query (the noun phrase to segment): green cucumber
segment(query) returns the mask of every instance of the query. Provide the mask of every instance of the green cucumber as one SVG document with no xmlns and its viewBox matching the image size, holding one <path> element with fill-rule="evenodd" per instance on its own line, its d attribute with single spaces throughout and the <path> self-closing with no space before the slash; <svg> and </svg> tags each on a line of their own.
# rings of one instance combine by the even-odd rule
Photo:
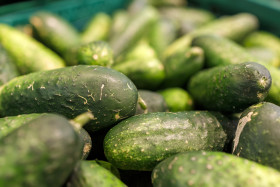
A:
<svg viewBox="0 0 280 187">
<path fill-rule="evenodd" d="M 249 62 L 245 63 L 223 66 L 215 67 L 201 71 L 192 77 L 189 83 L 188 88 L 189 92 L 193 98 L 196 104 L 201 106 L 206 109 L 224 112 L 239 112 L 245 109 L 251 105 L 263 101 L 266 97 L 270 89 L 272 80 L 269 71 L 263 66 L 257 63 Z"/>
<path fill-rule="evenodd" d="M 88 21 L 88 22 L 86 26 L 81 34 L 81 40 L 83 44 L 86 44 L 95 41 L 103 40 L 107 40 L 108 38 L 111 27 L 111 23 L 112 21 L 109 15 L 105 13 L 101 12 L 96 14 Z"/>
<path fill-rule="evenodd" d="M 0 89 L 0 115 L 7 116 L 32 113 L 42 113 L 47 112 L 54 113 L 58 113 L 63 115 L 70 119 L 84 112 L 88 111 L 92 112 L 94 116 L 94 120 L 84 127 L 88 130 L 95 131 L 112 125 L 123 119 L 135 114 L 138 95 L 137 89 L 131 81 L 124 75 L 112 69 L 100 66 L 93 66 L 81 65 L 77 66 L 62 68 L 54 70 L 38 72 L 15 78 Z"/>
<path fill-rule="evenodd" d="M 115 57 L 116 56 L 117 57 L 121 54 L 123 53 L 130 48 L 141 39 L 145 32 L 146 34 L 147 30 L 149 30 L 150 26 L 158 19 L 158 13 L 156 9 L 152 7 L 145 7 L 145 9 L 144 9 L 139 12 L 129 20 L 124 29 L 123 32 L 120 32 L 119 35 L 114 35 L 116 36 L 112 37 L 109 43 L 113 49 Z"/>
<path fill-rule="evenodd" d="M 107 161 L 99 160 L 96 159 L 95 162 L 112 173 L 113 174 L 118 178 L 120 179 L 120 173 L 119 171 L 115 166 L 108 162 Z"/>
<path fill-rule="evenodd" d="M 46 70 L 55 69 L 60 68 L 65 66 L 64 62 L 59 56 L 49 49 L 29 36 L 28 36 L 12 27 L 4 24 L 0 24 L 0 42 L 8 53 L 13 59 L 17 68 L 21 74 L 26 74 L 32 72 Z"/>
<path fill-rule="evenodd" d="M 75 129 L 67 119 L 61 116 L 53 114 L 45 114 L 19 127 L 0 140 L 0 186 L 26 186 L 35 187 L 40 186 L 45 187 L 49 186 L 58 187 L 62 185 L 67 178 L 78 161 L 80 160 L 81 154 L 80 150 L 81 144 L 79 136 Z"/>
<path fill-rule="evenodd" d="M 68 50 L 80 44 L 80 39 L 78 31 L 65 19 L 62 17 L 53 13 L 44 11 L 40 11 L 33 14 L 30 18 L 30 23 L 33 27 L 35 37 L 39 39 L 41 41 L 46 45 L 63 57 L 65 59 L 66 59 L 68 54 Z M 67 61 L 68 65 L 70 65 Z"/>
<path fill-rule="evenodd" d="M 193 100 L 189 93 L 185 90 L 181 88 L 177 87 L 171 87 L 173 88 L 168 88 L 161 90 L 158 91 L 159 94 L 161 94 L 166 102 L 167 105 L 170 112 L 174 112 L 191 110 L 195 107 L 194 106 Z"/>
<path fill-rule="evenodd" d="M 110 46 L 106 42 L 102 41 L 94 41 L 96 42 L 91 42 L 87 44 L 83 45 L 80 46 L 77 50 L 77 60 L 78 64 L 93 65 L 98 65 L 102 66 L 111 67 L 114 61 L 113 60 L 113 52 Z"/>
<path fill-rule="evenodd" d="M 128 170 L 151 171 L 155 165 L 164 159 L 176 153 L 197 150 L 222 150 L 226 139 L 226 135 L 216 117 L 209 112 L 205 111 L 190 111 L 186 112 L 179 112 L 175 113 L 161 112 L 137 115 L 129 118 L 121 122 L 109 130 L 104 139 L 104 150 L 106 158 L 119 169 Z"/>
<path fill-rule="evenodd" d="M 171 87 L 176 87 L 185 86 L 190 77 L 196 73 L 203 68 L 204 62 L 204 53 L 202 49 L 198 47 L 194 47 L 186 49 L 177 52 L 169 56 L 165 59 L 163 61 L 166 76 L 161 86 L 166 88 Z"/>
<path fill-rule="evenodd" d="M 268 48 L 262 47 L 249 47 L 245 49 L 248 51 L 246 52 L 248 52 L 254 57 L 261 60 L 262 61 L 270 65 L 277 67 L 280 65 L 280 59 L 277 53 L 274 51 Z"/>
<path fill-rule="evenodd" d="M 240 158 L 223 152 L 193 152 L 189 153 L 182 153 L 172 156 L 158 164 L 154 169 L 152 175 L 153 187 L 187 187 L 191 186 L 200 187 L 239 187 L 243 186 L 260 187 L 266 187 L 279 186 L 280 178 L 280 173 L 276 170 L 245 159 Z"/>
<path fill-rule="evenodd" d="M 85 160 L 88 156 L 89 155 L 92 148 L 92 141 L 90 136 L 88 132 L 83 128 L 81 128 L 78 132 L 79 134 L 80 140 L 81 138 L 82 146 L 81 150 L 82 154 L 82 159 L 84 159 Z"/>
<path fill-rule="evenodd" d="M 235 135 L 233 148 L 232 153 L 238 156 L 260 163 L 260 164 L 272 167 L 280 171 L 280 146 L 278 142 L 280 141 L 280 107 L 274 104 L 267 102 L 263 102 L 252 106 L 245 110 L 241 115 Z"/>
<path fill-rule="evenodd" d="M 259 60 L 252 56 L 241 46 L 228 39 L 219 37 L 211 36 L 201 36 L 194 39 L 193 44 L 194 45 L 201 47 L 204 51 L 206 59 L 206 64 L 209 66 L 221 66 L 252 61 L 257 62 L 265 66 L 269 71 L 271 75 L 273 81 L 272 82 L 271 88 L 266 99 L 266 100 L 275 104 L 280 105 L 280 78 L 279 73 L 280 75 L 280 70 L 273 66 Z M 207 45 L 206 43 L 207 40 Z"/>
<path fill-rule="evenodd" d="M 0 45 L 0 79 L 0 86 L 6 83 L 15 77 L 19 76 L 19 73 L 15 65 L 15 63 L 6 51 L 2 46 L 0 43 Z"/>
<path fill-rule="evenodd" d="M 109 39 L 107 40 L 111 41 L 115 36 L 120 35 L 121 31 L 122 33 L 127 24 L 130 16 L 126 10 L 117 10 L 117 11 L 113 13 L 112 21 L 109 35 Z"/>
<path fill-rule="evenodd" d="M 189 47 L 191 44 L 193 38 L 201 35 L 210 34 L 218 35 L 239 42 L 243 40 L 246 36 L 256 30 L 257 30 L 258 26 L 258 21 L 257 17 L 251 14 L 247 13 L 240 13 L 235 15 L 231 16 L 222 17 L 206 24 L 199 28 L 181 37 L 176 40 L 166 49 L 164 53 L 165 53 L 164 56 L 168 56 L 178 50 Z"/>
<path fill-rule="evenodd" d="M 168 108 L 166 102 L 163 97 L 159 93 L 147 90 L 138 90 L 139 95 L 142 99 L 146 105 L 146 108 L 141 107 L 139 103 L 138 104 L 136 110 L 136 114 L 148 113 L 159 112 L 167 112 L 168 110 Z"/>
<path fill-rule="evenodd" d="M 96 187 L 94 186 L 103 187 L 110 187 L 108 186 L 117 187 L 126 187 L 126 185 L 112 173 L 107 169 L 101 166 L 95 161 L 81 161 L 76 167 L 69 178 L 64 186 L 67 187 Z"/>
<path fill-rule="evenodd" d="M 280 66 L 280 38 L 275 35 L 272 35 L 274 34 L 263 31 L 256 31 L 245 38 L 243 42 L 244 46 L 249 47 L 264 47 L 269 49 L 277 53 L 278 57 L 278 63 L 274 65 L 279 66 Z"/>
</svg>

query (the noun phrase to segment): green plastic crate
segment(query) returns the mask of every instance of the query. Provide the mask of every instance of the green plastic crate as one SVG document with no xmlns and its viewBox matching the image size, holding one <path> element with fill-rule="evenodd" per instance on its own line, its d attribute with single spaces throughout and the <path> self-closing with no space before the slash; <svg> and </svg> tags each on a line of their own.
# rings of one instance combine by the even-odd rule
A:
<svg viewBox="0 0 280 187">
<path fill-rule="evenodd" d="M 83 28 L 85 23 L 97 12 L 101 12 L 111 13 L 115 10 L 126 7 L 125 6 L 128 2 L 128 0 L 46 0 L 42 1 L 36 0 L 32 0 L 34 1 L 29 1 L 7 5 L 0 7 L 0 23 L 5 23 L 11 25 L 20 25 L 28 23 L 28 19 L 33 13 L 37 11 L 42 10 L 50 11 L 59 15 L 63 17 L 69 21 L 75 26 L 79 29 Z"/>
<path fill-rule="evenodd" d="M 241 12 L 248 12 L 253 14 L 257 16 L 260 21 L 261 25 L 261 29 L 264 29 L 269 31 L 279 36 L 280 36 L 280 0 L 189 0 L 189 3 L 195 6 L 203 8 L 210 10 L 219 15 L 229 14 L 233 14 Z"/>
</svg>

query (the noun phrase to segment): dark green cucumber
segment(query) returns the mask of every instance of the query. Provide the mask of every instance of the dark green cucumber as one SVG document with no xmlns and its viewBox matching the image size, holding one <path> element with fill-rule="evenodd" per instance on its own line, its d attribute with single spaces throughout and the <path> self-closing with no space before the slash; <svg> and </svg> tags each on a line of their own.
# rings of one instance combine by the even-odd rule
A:
<svg viewBox="0 0 280 187">
<path fill-rule="evenodd" d="M 204 54 L 202 49 L 198 47 L 193 47 L 191 48 L 185 49 L 177 52 L 169 56 L 165 59 L 163 61 L 166 76 L 161 86 L 166 88 L 169 87 L 176 87 L 185 86 L 190 77 L 196 73 L 203 68 L 204 62 Z"/>
<path fill-rule="evenodd" d="M 65 66 L 64 62 L 59 56 L 49 49 L 29 36 L 28 36 L 12 27 L 4 24 L 0 24 L 0 42 L 8 53 L 13 59 L 17 68 L 21 72 L 19 73 L 25 74 L 36 71 L 48 70 L 53 69 L 60 68 Z"/>
<path fill-rule="evenodd" d="M 167 105 L 170 112 L 174 112 L 183 111 L 192 110 L 194 106 L 193 100 L 189 93 L 185 90 L 181 88 L 177 87 L 171 87 L 173 88 L 168 88 L 161 90 L 158 91 L 159 94 L 161 94 L 166 102 Z"/>
<path fill-rule="evenodd" d="M 0 43 L 0 45 L 0 79 L 0 86 L 6 83 L 15 77 L 19 76 L 19 73 L 15 65 L 15 63 L 6 51 L 2 46 Z"/>
<path fill-rule="evenodd" d="M 94 41 L 96 42 L 91 42 L 87 44 L 80 46 L 77 50 L 77 60 L 78 64 L 94 65 L 98 65 L 102 66 L 111 67 L 114 61 L 113 60 L 113 52 L 111 48 L 106 42 L 102 41 Z"/>
<path fill-rule="evenodd" d="M 222 150 L 224 146 L 226 135 L 223 130 L 221 125 L 217 118 L 209 112 L 205 111 L 190 111 L 186 112 L 180 112 L 174 113 L 162 112 L 137 115 L 127 119 L 121 122 L 109 130 L 104 140 L 104 150 L 106 158 L 119 169 L 128 170 L 151 171 L 155 165 L 164 159 L 176 153 L 197 150 Z"/>
<path fill-rule="evenodd" d="M 80 151 L 81 145 L 79 136 L 75 128 L 71 125 L 67 119 L 61 116 L 53 114 L 47 114 L 33 120 L 16 129 L 0 140 L 0 186 L 25 186 L 36 187 L 40 186 L 45 187 L 49 186 L 58 187 L 62 185 L 80 159 L 81 155 Z"/>
<path fill-rule="evenodd" d="M 88 132 L 83 128 L 82 128 L 77 132 L 79 132 L 79 136 L 81 140 L 82 144 L 81 153 L 82 151 L 82 159 L 84 159 L 85 160 L 88 156 L 89 155 L 92 148 L 92 141 L 90 136 Z"/>
<path fill-rule="evenodd" d="M 182 0 L 148 0 L 149 4 L 150 4 L 157 7 L 166 6 L 184 6 L 186 5 L 186 1 Z"/>
<path fill-rule="evenodd" d="M 139 12 L 129 20 L 125 27 L 123 31 L 111 38 L 110 42 L 109 42 L 112 48 L 113 48 L 114 54 L 116 56 L 118 56 L 123 53 L 130 48 L 141 39 L 145 32 L 146 34 L 147 30 L 149 30 L 150 26 L 158 19 L 158 13 L 156 9 L 152 7 L 145 7 L 145 9 L 144 9 Z"/>
<path fill-rule="evenodd" d="M 221 66 L 245 62 L 250 61 L 250 59 L 263 65 L 268 69 L 271 75 L 273 81 L 272 82 L 271 88 L 266 99 L 266 100 L 275 104 L 280 105 L 280 78 L 279 73 L 280 75 L 280 70 L 277 68 L 259 60 L 252 56 L 243 48 L 229 39 L 212 36 L 201 36 L 194 39 L 193 44 L 202 48 L 204 51 L 206 59 L 206 63 L 209 66 L 215 65 L 217 66 Z M 207 39 L 208 43 L 207 45 L 203 42 Z"/>
<path fill-rule="evenodd" d="M 236 155 L 259 163 L 265 165 L 272 167 L 280 171 L 280 147 L 279 143 L 280 139 L 280 107 L 271 103 L 265 102 L 261 103 L 257 104 L 250 107 L 243 112 L 240 118 L 237 129 L 235 135 L 233 148 L 232 152 Z"/>
<path fill-rule="evenodd" d="M 221 152 L 193 152 L 189 153 L 182 153 L 172 156 L 158 164 L 154 169 L 152 175 L 153 187 L 187 187 L 191 186 L 200 187 L 239 187 L 243 186 L 260 187 L 275 187 L 279 186 L 280 178 L 280 174 L 277 170 L 258 164 L 254 162 Z"/>
<path fill-rule="evenodd" d="M 208 69 L 201 71 L 192 77 L 189 83 L 188 88 L 189 92 L 193 98 L 196 104 L 200 105 L 206 109 L 224 112 L 239 112 L 245 109 L 251 105 L 263 101 L 266 97 L 270 89 L 272 80 L 269 71 L 263 66 L 257 63 L 251 62 L 246 63 L 225 66 L 221 66 Z"/>
<path fill-rule="evenodd" d="M 79 65 L 81 66 L 76 66 L 47 71 L 38 72 L 15 78 L 0 89 L 0 115 L 7 116 L 32 113 L 42 113 L 47 112 L 54 113 L 58 113 L 63 115 L 70 119 L 84 112 L 89 111 L 93 113 L 94 117 L 91 123 L 84 127 L 88 130 L 93 131 L 110 126 L 119 121 L 135 114 L 138 95 L 137 89 L 131 81 L 124 75 L 116 71 L 109 68 L 98 66 Z"/>
<path fill-rule="evenodd" d="M 240 13 L 235 15 L 231 16 L 222 17 L 206 24 L 199 28 L 179 38 L 172 43 L 165 51 L 165 56 L 168 56 L 178 50 L 189 47 L 191 44 L 193 38 L 202 35 L 209 34 L 213 34 L 217 35 L 236 41 L 241 41 L 249 34 L 254 31 L 258 28 L 258 21 L 257 17 L 251 14 L 247 13 Z"/>
<path fill-rule="evenodd" d="M 95 161 L 81 161 L 79 165 L 77 165 L 69 178 L 64 186 L 67 187 L 118 187 L 126 187 L 126 185 L 112 173 L 107 169 L 101 166 Z"/>
<path fill-rule="evenodd" d="M 277 66 L 280 66 L 280 40 L 277 36 L 267 32 L 263 31 L 256 31 L 245 38 L 243 42 L 245 47 L 264 47 L 269 49 L 277 53 L 278 57 L 278 63 L 273 65 Z"/>
<path fill-rule="evenodd" d="M 109 36 L 109 33 L 111 29 L 111 23 L 112 21 L 109 15 L 105 13 L 101 12 L 96 14 L 88 21 L 88 22 L 86 26 L 81 34 L 81 40 L 83 44 L 86 44 L 94 41 L 107 40 Z"/>
<path fill-rule="evenodd" d="M 147 90 L 138 90 L 139 95 L 142 99 L 146 105 L 146 108 L 144 109 L 141 107 L 139 103 L 138 104 L 136 110 L 136 114 L 148 113 L 159 112 L 167 112 L 168 110 L 168 108 L 166 102 L 163 97 L 159 93 Z"/>
<path fill-rule="evenodd" d="M 262 47 L 249 47 L 245 49 L 254 57 L 261 60 L 262 61 L 270 65 L 277 67 L 280 65 L 280 59 L 278 54 L 274 51 L 268 48 Z"/>
<path fill-rule="evenodd" d="M 30 23 L 33 27 L 35 37 L 36 37 L 46 45 L 66 59 L 66 57 L 68 54 L 68 50 L 80 44 L 80 37 L 78 31 L 65 19 L 56 14 L 49 12 L 44 11 L 40 11 L 33 14 L 30 18 Z"/>
</svg>

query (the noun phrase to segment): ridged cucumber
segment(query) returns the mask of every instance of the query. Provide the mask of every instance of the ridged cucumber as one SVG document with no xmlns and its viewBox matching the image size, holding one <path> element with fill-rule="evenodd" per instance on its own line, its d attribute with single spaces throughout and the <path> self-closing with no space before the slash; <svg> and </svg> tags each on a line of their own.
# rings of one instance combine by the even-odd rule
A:
<svg viewBox="0 0 280 187">
<path fill-rule="evenodd" d="M 151 171 L 155 165 L 164 159 L 176 153 L 197 150 L 210 150 L 215 151 L 222 150 L 224 146 L 226 135 L 220 123 L 214 115 L 206 111 L 190 111 L 186 112 L 179 112 L 175 113 L 161 112 L 136 115 L 121 122 L 109 130 L 104 139 L 104 149 L 105 155 L 109 162 L 110 162 L 118 168 L 125 170 L 134 170 Z"/>
<path fill-rule="evenodd" d="M 273 169 L 242 158 L 237 157 L 226 153 L 218 152 L 192 152 L 188 153 L 180 153 L 170 157 L 156 166 L 152 174 L 153 187 L 187 187 L 191 186 L 202 187 L 226 187 L 224 186 L 233 187 L 249 186 L 254 187 L 273 187 L 279 186 L 280 178 L 280 173 Z"/>
<path fill-rule="evenodd" d="M 29 36 L 28 36 L 12 27 L 5 24 L 0 24 L 0 42 L 8 53 L 13 59 L 20 73 L 25 74 L 32 72 L 46 70 L 55 69 L 60 68 L 65 66 L 64 62 L 59 56 L 49 49 Z"/>
<path fill-rule="evenodd" d="M 192 77 L 189 83 L 188 88 L 189 92 L 193 98 L 196 104 L 200 105 L 206 109 L 224 112 L 239 112 L 245 109 L 251 105 L 263 101 L 266 97 L 270 89 L 272 80 L 269 71 L 263 66 L 257 63 L 250 62 L 246 63 L 215 67 L 201 71 Z"/>
<path fill-rule="evenodd" d="M 262 102 L 252 106 L 245 110 L 241 115 L 235 135 L 233 148 L 232 152 L 236 155 L 259 163 L 265 165 L 272 167 L 280 171 L 280 146 L 278 142 L 280 141 L 280 107 L 271 103 L 266 102 Z"/>
<path fill-rule="evenodd" d="M 67 119 L 61 116 L 53 114 L 48 114 L 32 120 L 16 129 L 0 140 L 0 186 L 25 186 L 36 187 L 40 186 L 45 187 L 49 186 L 60 187 L 67 178 L 78 161 L 80 160 L 81 154 L 80 150 L 81 146 L 80 138 L 75 128 L 71 125 Z"/>
<path fill-rule="evenodd" d="M 110 126 L 119 121 L 135 114 L 136 106 L 138 97 L 138 93 L 134 84 L 124 75 L 116 71 L 106 67 L 96 66 L 79 65 L 77 66 L 62 68 L 54 70 L 38 72 L 15 78 L 0 89 L 0 115 L 7 116 L 32 113 L 58 113 L 63 115 L 70 119 L 84 112 L 91 111 L 94 116 L 94 120 L 84 127 L 88 130 L 94 131 L 106 127 Z"/>
</svg>

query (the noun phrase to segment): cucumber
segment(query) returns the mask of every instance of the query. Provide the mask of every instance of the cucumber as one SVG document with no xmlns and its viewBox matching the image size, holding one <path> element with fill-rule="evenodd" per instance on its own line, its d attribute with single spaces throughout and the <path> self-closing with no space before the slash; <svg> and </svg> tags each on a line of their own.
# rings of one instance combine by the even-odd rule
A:
<svg viewBox="0 0 280 187">
<path fill-rule="evenodd" d="M 15 77 L 19 76 L 19 73 L 15 65 L 15 63 L 6 51 L 0 43 L 0 46 L 0 80 L 0 86 L 6 83 Z"/>
<path fill-rule="evenodd" d="M 173 88 L 168 88 L 161 90 L 158 91 L 158 93 L 162 95 L 167 104 L 169 111 L 172 112 L 184 111 L 191 110 L 195 107 L 194 106 L 193 100 L 189 93 L 185 90 L 181 88 L 177 87 L 171 87 Z"/>
<path fill-rule="evenodd" d="M 146 109 L 142 109 L 142 108 L 138 102 L 138 104 L 136 110 L 136 114 L 148 113 L 159 112 L 167 112 L 168 110 L 168 108 L 166 102 L 162 96 L 159 93 L 147 90 L 138 90 L 139 95 L 142 99 L 146 105 Z"/>
<path fill-rule="evenodd" d="M 66 59 L 68 54 L 68 50 L 80 44 L 80 40 L 78 31 L 65 19 L 56 14 L 49 12 L 44 11 L 40 11 L 33 14 L 30 18 L 30 23 L 33 27 L 35 37 L 39 39 L 41 41 L 46 45 L 63 57 L 65 59 Z M 70 64 L 66 61 L 68 65 L 72 65 Z"/>
<path fill-rule="evenodd" d="M 99 160 L 96 159 L 95 162 L 99 165 L 106 169 L 116 176 L 116 177 L 120 179 L 120 173 L 119 171 L 115 166 L 108 162 L 107 161 Z"/>
<path fill-rule="evenodd" d="M 280 64 L 280 59 L 277 53 L 274 51 L 268 48 L 262 47 L 249 47 L 245 49 L 254 57 L 261 60 L 262 61 L 272 66 L 278 67 Z"/>
<path fill-rule="evenodd" d="M 226 153 L 218 152 L 192 152 L 188 153 L 180 153 L 169 158 L 163 161 L 154 168 L 152 175 L 153 187 L 186 187 L 191 186 L 202 187 L 239 187 L 243 186 L 266 187 L 279 186 L 280 178 L 280 173 L 276 170 L 245 159 L 240 158 Z"/>
<path fill-rule="evenodd" d="M 81 138 L 82 146 L 81 150 L 82 154 L 82 159 L 84 159 L 85 160 L 88 156 L 89 155 L 92 148 L 92 141 L 90 136 L 88 132 L 83 128 L 81 128 L 78 132 L 79 134 L 80 140 Z"/>
<path fill-rule="evenodd" d="M 189 78 L 203 68 L 204 62 L 204 53 L 202 49 L 198 47 L 191 47 L 193 48 L 184 49 L 173 54 L 164 59 L 163 62 L 164 67 L 166 76 L 162 84 L 161 83 L 161 87 L 165 88 L 172 87 L 179 87 L 184 86 L 188 82 Z"/>
<path fill-rule="evenodd" d="M 118 169 L 128 170 L 151 171 L 158 162 L 176 153 L 197 150 L 222 150 L 226 139 L 226 135 L 219 121 L 210 112 L 204 111 L 189 111 L 187 112 L 179 112 L 175 113 L 161 112 L 137 115 L 129 118 L 121 122 L 109 130 L 104 139 L 104 149 L 105 155 L 109 162 L 116 166 Z"/>
<path fill-rule="evenodd" d="M 111 67 L 114 61 L 113 60 L 113 52 L 111 48 L 108 44 L 107 42 L 101 41 L 94 41 L 96 42 L 91 42 L 87 44 L 80 46 L 77 50 L 77 58 L 78 64 L 93 65 L 98 65 L 102 66 Z"/>
<path fill-rule="evenodd" d="M 201 47 L 204 51 L 206 59 L 206 64 L 209 66 L 215 65 L 218 66 L 222 66 L 226 65 L 246 62 L 251 60 L 259 63 L 265 66 L 269 71 L 271 75 L 273 81 L 272 82 L 271 88 L 266 99 L 266 100 L 275 104 L 280 105 L 280 78 L 279 73 L 280 75 L 280 70 L 277 68 L 259 60 L 252 56 L 243 48 L 229 39 L 212 36 L 201 36 L 194 39 L 193 44 L 194 45 Z M 204 43 L 207 39 L 208 43 Z"/>
<path fill-rule="evenodd" d="M 280 107 L 274 104 L 267 102 L 263 102 L 252 106 L 245 110 L 241 115 L 235 135 L 233 148 L 232 153 L 238 156 L 260 163 L 260 164 L 272 167 L 280 171 L 280 146 L 278 143 L 280 140 L 280 120 Z"/>
<path fill-rule="evenodd" d="M 156 9 L 152 7 L 145 7 L 144 9 L 139 12 L 129 20 L 124 29 L 119 35 L 115 35 L 109 42 L 109 43 L 113 49 L 114 53 L 116 57 L 123 53 L 127 50 L 133 46 L 133 44 L 137 43 L 147 31 L 152 24 L 158 19 L 158 13 Z"/>
<path fill-rule="evenodd" d="M 107 40 L 109 35 L 110 29 L 111 31 L 111 26 L 112 22 L 111 18 L 108 14 L 101 12 L 96 14 L 88 21 L 88 22 L 81 34 L 81 40 L 83 44 L 86 44 L 95 41 L 103 40 Z"/>
<path fill-rule="evenodd" d="M 123 187 L 127 186 L 124 183 L 108 170 L 101 166 L 95 161 L 81 161 L 79 165 L 77 166 L 76 167 L 74 171 L 71 175 L 67 182 L 66 181 L 65 187 L 96 187 L 94 186 L 102 187 L 106 187 L 110 186 L 115 187 Z"/>
<path fill-rule="evenodd" d="M 201 71 L 192 77 L 189 83 L 188 88 L 189 92 L 193 98 L 196 104 L 200 105 L 205 109 L 231 113 L 234 112 L 240 112 L 250 106 L 259 102 L 263 101 L 266 97 L 270 89 L 272 80 L 269 71 L 263 66 L 257 63 L 250 62 L 246 63 L 215 67 Z"/>
<path fill-rule="evenodd" d="M 135 114 L 136 107 L 138 96 L 137 90 L 133 83 L 124 75 L 116 71 L 106 67 L 96 66 L 79 65 L 77 66 L 62 68 L 54 70 L 38 72 L 15 78 L 0 89 L 0 115 L 7 116 L 32 113 L 43 113 L 45 112 L 61 114 L 70 119 L 84 112 L 89 111 L 93 113 L 94 119 L 92 122 L 85 126 L 86 130 L 95 131 L 112 125 L 123 119 Z"/>
<path fill-rule="evenodd" d="M 247 13 L 241 13 L 231 16 L 225 16 L 218 19 L 216 19 L 185 35 L 181 37 L 176 40 L 170 45 L 167 48 L 164 53 L 165 53 L 164 56 L 168 56 L 178 50 L 189 47 L 191 44 L 193 38 L 201 35 L 210 34 L 218 35 L 238 42 L 242 41 L 245 37 L 254 31 L 258 29 L 258 25 L 259 25 L 257 17 L 251 14 Z"/>
<path fill-rule="evenodd" d="M 115 37 L 119 35 L 120 35 L 121 31 L 122 33 L 127 24 L 130 16 L 126 10 L 117 10 L 117 11 L 113 13 L 111 26 L 109 34 L 109 38 L 108 40 L 110 41 Z"/>
<path fill-rule="evenodd" d="M 26 186 L 35 187 L 40 186 L 45 187 L 49 186 L 58 187 L 62 185 L 76 164 L 80 159 L 81 155 L 80 152 L 81 144 L 79 136 L 75 128 L 71 125 L 67 119 L 61 116 L 53 114 L 48 114 L 32 120 L 16 129 L 0 140 L 0 186 Z"/>
<path fill-rule="evenodd" d="M 0 24 L 0 42 L 8 53 L 13 59 L 17 68 L 21 74 L 25 74 L 37 71 L 47 70 L 60 68 L 65 66 L 64 62 L 59 56 L 49 49 L 34 39 L 28 36 L 12 27 L 5 24 Z"/>
</svg>

